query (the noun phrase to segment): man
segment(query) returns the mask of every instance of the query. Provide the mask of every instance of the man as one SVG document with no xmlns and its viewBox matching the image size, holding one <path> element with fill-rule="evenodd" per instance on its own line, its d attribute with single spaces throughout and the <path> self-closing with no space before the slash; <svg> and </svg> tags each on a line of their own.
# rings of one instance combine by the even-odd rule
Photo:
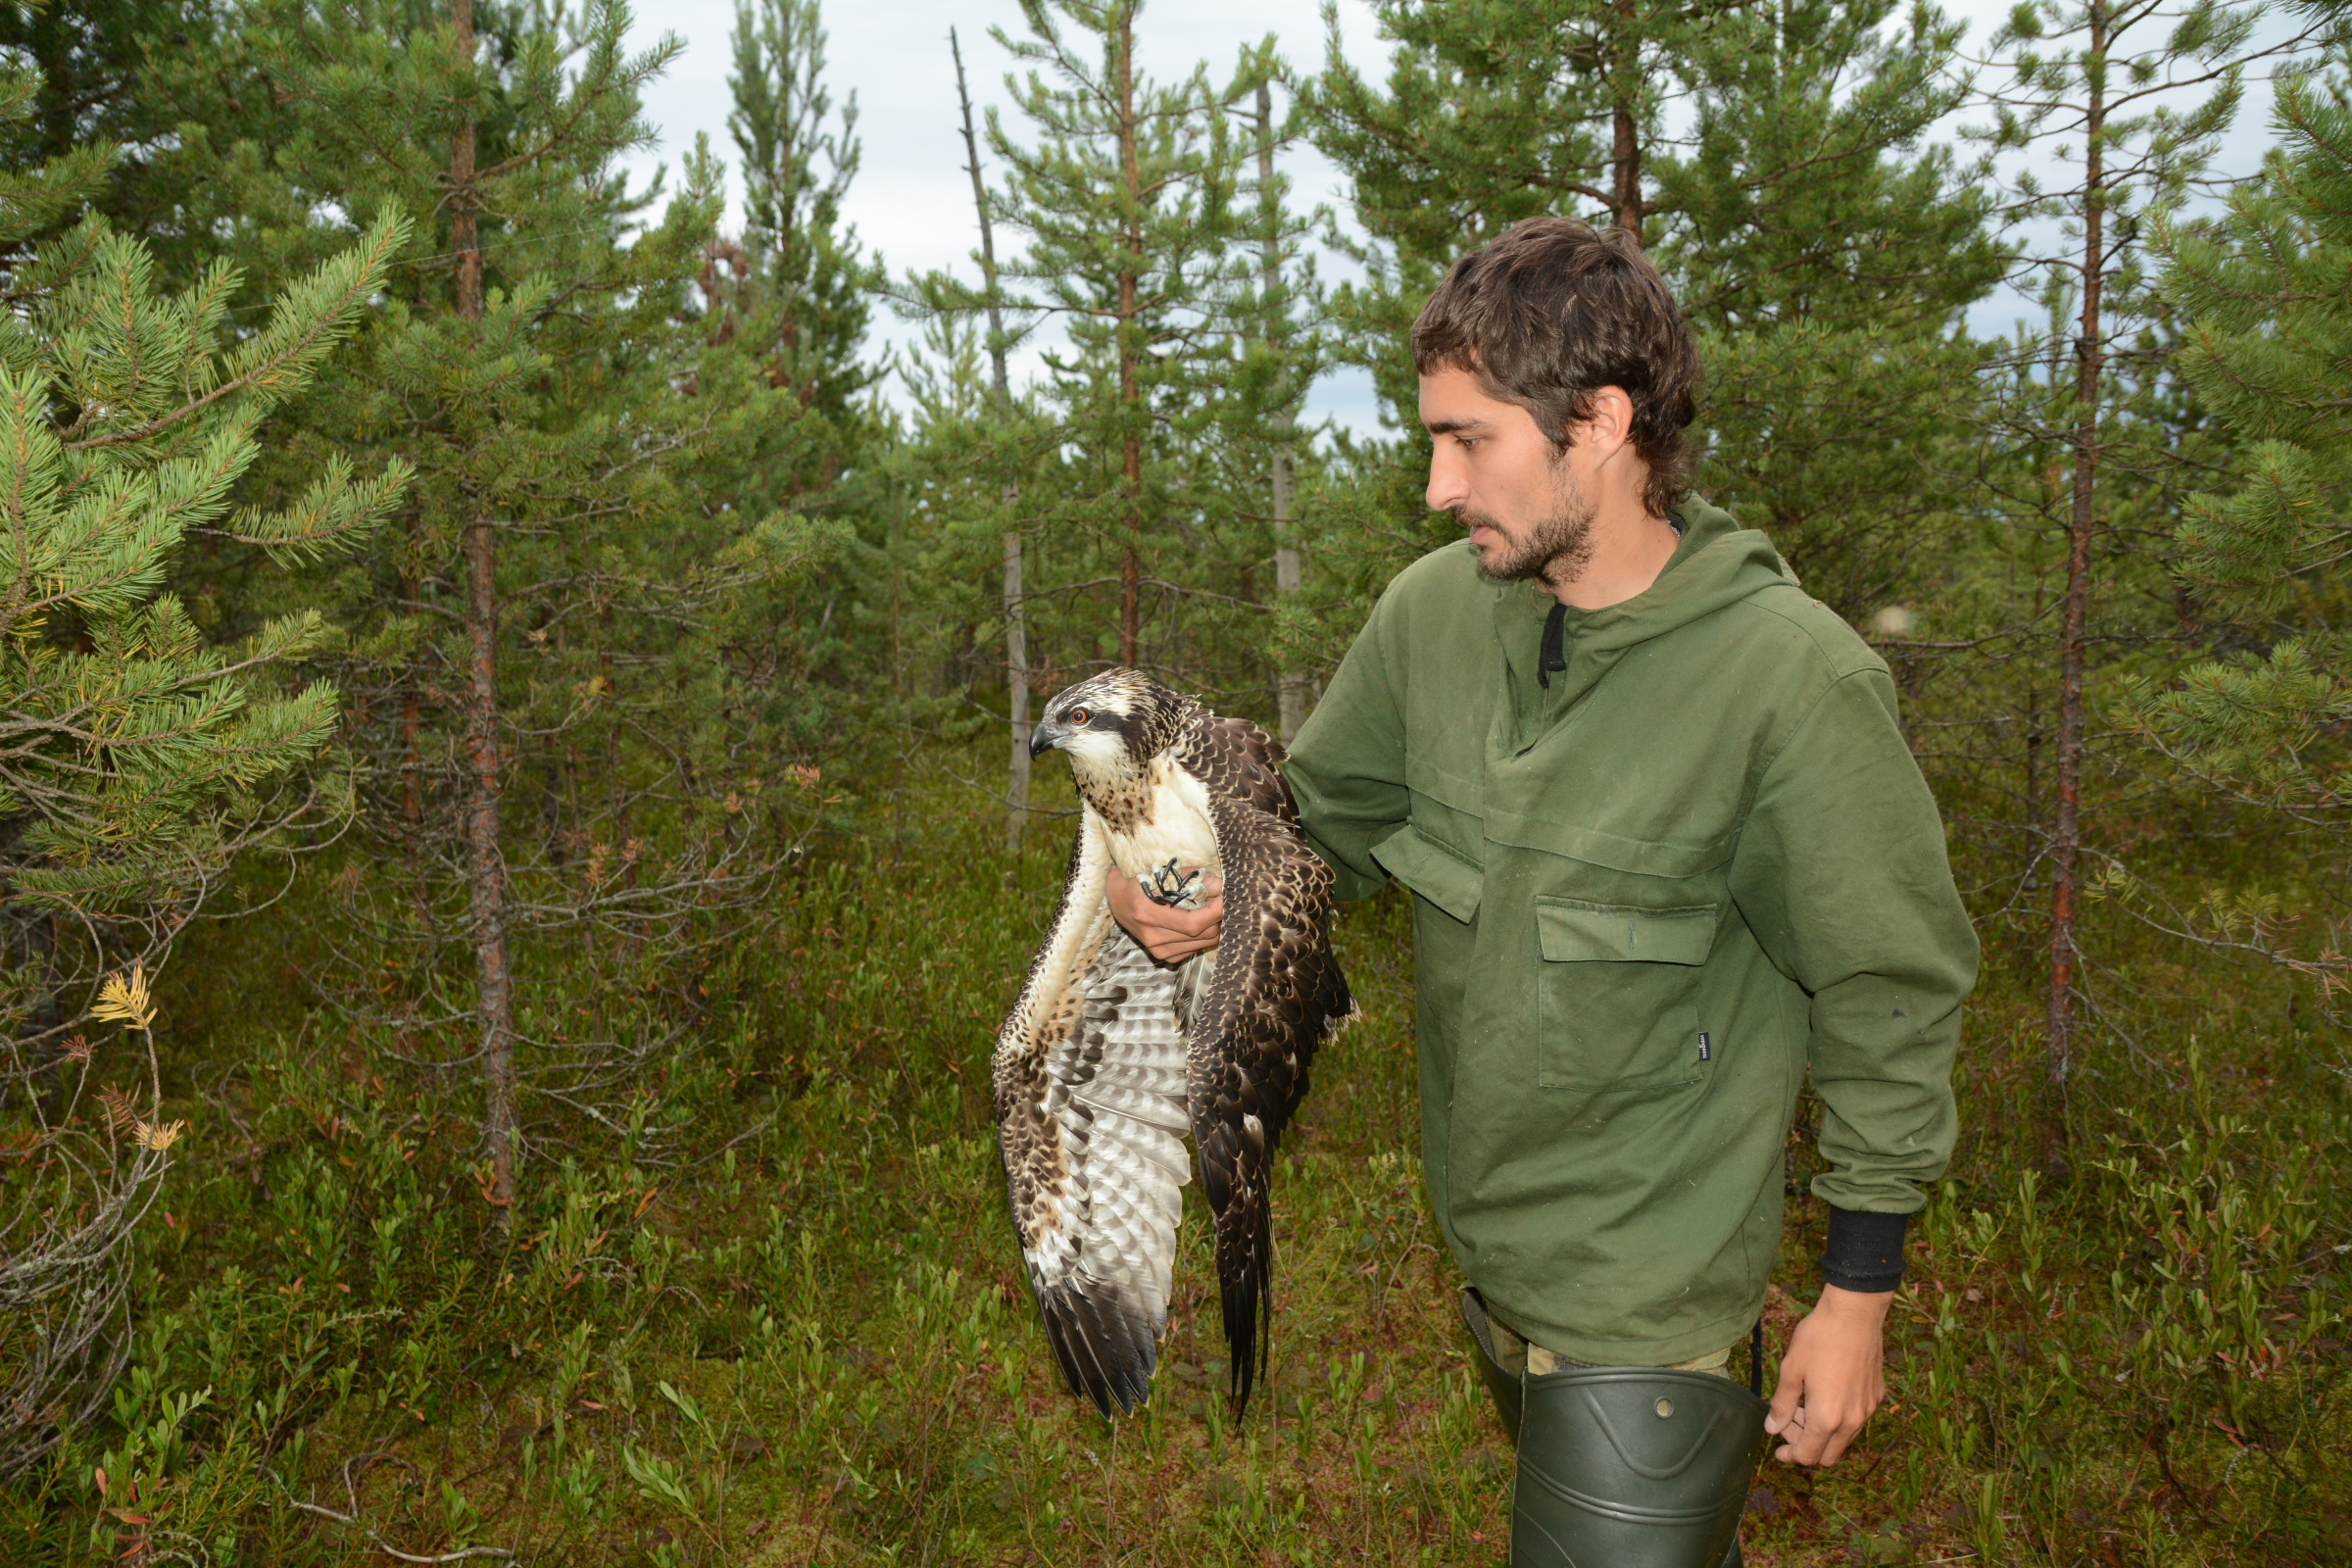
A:
<svg viewBox="0 0 2352 1568">
<path fill-rule="evenodd" d="M 1423 1166 L 1436 1215 L 1467 1279 L 1463 1312 L 1518 1446 L 1513 1562 L 1693 1567 L 1736 1562 L 1738 1507 L 1767 1431 L 1783 1463 L 1835 1464 L 1883 1396 L 1883 1322 L 1901 1276 L 1904 1230 L 1954 1145 L 1951 1064 L 1979 950 L 1950 877 L 1937 812 L 1900 732 L 1886 667 L 1836 614 L 1805 595 L 1764 537 L 1683 492 L 1698 362 L 1670 292 L 1628 234 L 1535 219 L 1455 264 L 1412 329 L 1422 421 L 1434 442 L 1427 504 L 1453 514 L 1469 536 L 1409 565 L 1389 587 L 1298 738 L 1286 770 L 1306 829 L 1348 897 L 1369 897 L 1392 875 L 1414 893 Z M 1783 1228 L 1783 1147 L 1805 1073 L 1825 1104 L 1815 1193 L 1831 1209 L 1820 1300 L 1789 1336 L 1769 1412 L 1720 1374 L 1758 1321 Z M 1119 885 L 1114 912 L 1163 961 L 1214 943 L 1219 905 L 1169 910 Z"/>
</svg>

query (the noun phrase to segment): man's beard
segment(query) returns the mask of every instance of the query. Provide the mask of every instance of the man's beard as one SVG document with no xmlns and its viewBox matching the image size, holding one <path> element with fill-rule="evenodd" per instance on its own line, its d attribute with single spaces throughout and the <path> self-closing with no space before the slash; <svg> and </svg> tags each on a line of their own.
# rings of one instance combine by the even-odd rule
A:
<svg viewBox="0 0 2352 1568">
<path fill-rule="evenodd" d="M 1525 538 L 1514 537 L 1490 515 L 1457 508 L 1455 519 L 1465 526 L 1485 526 L 1504 541 L 1502 556 L 1490 565 L 1486 552 L 1480 552 L 1478 568 L 1482 576 L 1493 582 L 1541 581 L 1555 584 L 1576 580 L 1592 554 L 1592 526 L 1595 511 L 1583 495 L 1572 491 L 1559 497 L 1555 512 L 1539 521 Z"/>
</svg>

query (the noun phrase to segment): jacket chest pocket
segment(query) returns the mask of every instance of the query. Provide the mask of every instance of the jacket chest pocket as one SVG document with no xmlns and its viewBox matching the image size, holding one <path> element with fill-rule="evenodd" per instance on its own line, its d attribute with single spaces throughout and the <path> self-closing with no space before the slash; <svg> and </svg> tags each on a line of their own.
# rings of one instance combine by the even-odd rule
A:
<svg viewBox="0 0 2352 1568">
<path fill-rule="evenodd" d="M 1703 968 L 1714 942 L 1719 905 L 1657 908 L 1601 904 L 1554 896 L 1537 896 L 1534 910 L 1542 961 L 1539 974 L 1540 1086 L 1602 1093 L 1657 1092 L 1695 1082 L 1704 1074 L 1711 1051 L 1701 1036 L 1698 994 Z"/>
</svg>

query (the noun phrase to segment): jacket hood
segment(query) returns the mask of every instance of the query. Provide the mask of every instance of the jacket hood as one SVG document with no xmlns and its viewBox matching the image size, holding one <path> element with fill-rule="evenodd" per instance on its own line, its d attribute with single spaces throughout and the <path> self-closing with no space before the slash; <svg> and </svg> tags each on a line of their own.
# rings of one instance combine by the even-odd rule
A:
<svg viewBox="0 0 2352 1568">
<path fill-rule="evenodd" d="M 1631 647 L 1706 615 L 1772 586 L 1796 586 L 1796 579 L 1762 531 L 1741 528 L 1729 514 L 1697 498 L 1687 498 L 1671 514 L 1683 528 L 1676 551 L 1651 586 L 1629 601 L 1594 612 L 1568 612 L 1578 639 L 1592 654 Z M 1538 613 L 1548 613 L 1552 596 L 1538 587 Z"/>
<path fill-rule="evenodd" d="M 1678 547 L 1651 586 L 1632 599 L 1597 611 L 1564 611 L 1566 668 L 1541 679 L 1537 667 L 1544 623 L 1557 602 L 1544 586 L 1531 582 L 1495 585 L 1495 632 L 1512 674 L 1521 734 L 1547 710 L 1557 713 L 1556 699 L 1579 697 L 1629 650 L 1770 588 L 1796 586 L 1796 580 L 1763 532 L 1741 528 L 1729 514 L 1694 497 L 1681 503 L 1671 513 L 1683 531 Z M 1549 706 L 1523 693 L 1546 684 L 1557 696 Z"/>
</svg>

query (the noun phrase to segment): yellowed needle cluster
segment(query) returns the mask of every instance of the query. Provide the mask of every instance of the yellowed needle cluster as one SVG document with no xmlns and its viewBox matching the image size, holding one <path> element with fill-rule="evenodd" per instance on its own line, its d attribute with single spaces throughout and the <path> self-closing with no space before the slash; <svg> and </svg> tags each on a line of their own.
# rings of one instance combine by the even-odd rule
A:
<svg viewBox="0 0 2352 1568">
<path fill-rule="evenodd" d="M 98 1002 L 93 1009 L 93 1016 L 101 1020 L 123 1022 L 143 1032 L 151 1032 L 154 1009 L 148 983 L 141 963 L 135 962 L 127 975 L 109 975 L 101 984 Z"/>
</svg>

